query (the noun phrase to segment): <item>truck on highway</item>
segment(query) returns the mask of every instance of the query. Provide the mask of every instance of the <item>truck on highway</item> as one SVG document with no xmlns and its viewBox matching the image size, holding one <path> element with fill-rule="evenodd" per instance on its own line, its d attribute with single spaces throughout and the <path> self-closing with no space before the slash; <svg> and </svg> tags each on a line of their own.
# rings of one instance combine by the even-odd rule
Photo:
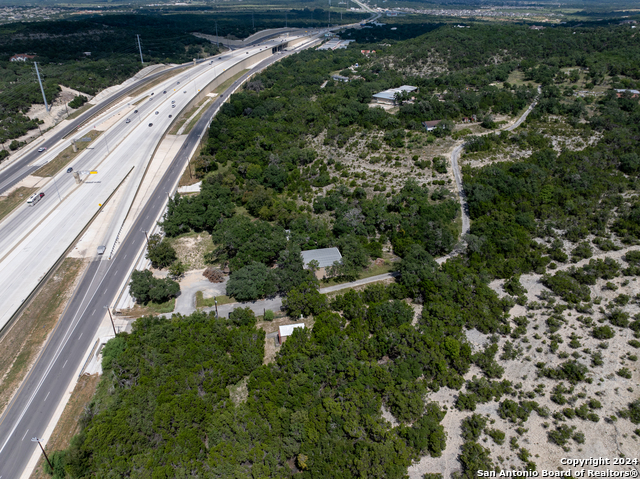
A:
<svg viewBox="0 0 640 479">
<path fill-rule="evenodd" d="M 31 195 L 27 201 L 27 205 L 29 206 L 33 206 L 39 202 L 45 195 L 45 194 L 41 192 L 42 193 L 38 193 Z"/>
</svg>

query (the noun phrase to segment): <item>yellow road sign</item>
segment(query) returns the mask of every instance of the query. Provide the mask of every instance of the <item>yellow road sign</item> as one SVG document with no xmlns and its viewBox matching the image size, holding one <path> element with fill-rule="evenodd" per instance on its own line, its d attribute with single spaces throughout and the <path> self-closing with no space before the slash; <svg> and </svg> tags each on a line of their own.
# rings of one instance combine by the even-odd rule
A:
<svg viewBox="0 0 640 479">
<path fill-rule="evenodd" d="M 90 174 L 96 174 L 99 172 L 96 170 L 92 171 L 90 171 Z"/>
</svg>

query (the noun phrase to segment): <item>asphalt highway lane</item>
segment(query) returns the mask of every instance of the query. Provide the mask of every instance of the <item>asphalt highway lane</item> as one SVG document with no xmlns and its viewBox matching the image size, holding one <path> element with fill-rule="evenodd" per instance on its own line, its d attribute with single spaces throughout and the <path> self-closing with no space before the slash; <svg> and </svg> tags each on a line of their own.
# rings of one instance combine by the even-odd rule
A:
<svg viewBox="0 0 640 479">
<path fill-rule="evenodd" d="M 173 190 L 190 157 L 191 152 L 219 108 L 231 92 L 250 74 L 260 70 L 290 53 L 286 52 L 266 59 L 230 86 L 206 111 L 189 134 L 187 139 L 156 187 L 152 195 L 111 261 L 93 261 L 78 285 L 66 310 L 37 361 L 0 420 L 0 479 L 19 478 L 33 453 L 39 447 L 30 441 L 31 437 L 41 436 L 65 393 L 66 389 L 91 346 L 98 328 L 104 316 L 104 307 L 113 303 L 134 262 L 146 241 L 143 231 L 149 231 L 167 204 L 166 192 Z"/>
</svg>

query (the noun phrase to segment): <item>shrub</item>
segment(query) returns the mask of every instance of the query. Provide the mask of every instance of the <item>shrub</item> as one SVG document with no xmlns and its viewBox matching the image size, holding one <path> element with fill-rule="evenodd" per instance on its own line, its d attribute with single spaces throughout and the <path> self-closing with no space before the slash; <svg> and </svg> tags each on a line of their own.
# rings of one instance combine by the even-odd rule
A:
<svg viewBox="0 0 640 479">
<path fill-rule="evenodd" d="M 273 321 L 274 317 L 274 313 L 272 310 L 268 309 L 264 312 L 264 320 L 267 321 Z"/>
<path fill-rule="evenodd" d="M 615 373 L 619 376 L 627 379 L 631 379 L 632 378 L 632 374 L 630 370 L 627 368 L 625 367 L 620 369 Z"/>
<path fill-rule="evenodd" d="M 559 271 L 552 276 L 548 275 L 544 275 L 542 278 L 542 283 L 556 294 L 566 301 L 571 303 L 588 302 L 590 299 L 590 289 L 585 285 L 580 284 L 577 280 L 570 276 L 567 272 Z"/>
<path fill-rule="evenodd" d="M 591 333 L 594 338 L 600 340 L 609 339 L 613 338 L 615 334 L 611 327 L 607 325 L 603 326 L 598 326 L 593 328 Z"/>
<path fill-rule="evenodd" d="M 434 157 L 433 160 L 433 169 L 437 172 L 441 174 L 443 174 L 447 173 L 447 162 L 444 158 L 440 157 Z"/>
<path fill-rule="evenodd" d="M 540 375 L 553 379 L 562 380 L 567 380 L 572 383 L 574 383 L 585 380 L 588 369 L 585 365 L 574 360 L 569 360 L 562 363 L 556 368 L 541 368 L 539 372 Z"/>
<path fill-rule="evenodd" d="M 492 439 L 497 445 L 502 445 L 504 442 L 505 438 L 505 434 L 503 431 L 496 429 L 487 429 L 486 432 Z"/>
<path fill-rule="evenodd" d="M 473 415 L 463 419 L 461 426 L 462 433 L 462 437 L 467 441 L 477 441 L 482 433 L 486 425 L 487 420 L 482 416 L 477 414 L 473 414 Z"/>
<path fill-rule="evenodd" d="M 67 105 L 71 108 L 78 108 L 84 105 L 88 100 L 87 96 L 81 95 L 77 95 Z"/>
<path fill-rule="evenodd" d="M 555 429 L 554 431 L 548 431 L 548 441 L 560 446 L 564 446 L 574 434 L 575 426 L 570 426 L 563 424 Z"/>
</svg>

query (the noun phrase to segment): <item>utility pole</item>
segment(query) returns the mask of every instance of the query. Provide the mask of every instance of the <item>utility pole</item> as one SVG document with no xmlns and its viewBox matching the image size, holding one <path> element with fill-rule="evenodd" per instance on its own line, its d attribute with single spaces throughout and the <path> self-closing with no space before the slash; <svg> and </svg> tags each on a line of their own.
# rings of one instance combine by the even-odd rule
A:
<svg viewBox="0 0 640 479">
<path fill-rule="evenodd" d="M 147 231 L 143 230 L 143 232 L 145 235 L 147 243 L 148 246 L 149 244 L 149 239 L 147 233 Z"/>
<path fill-rule="evenodd" d="M 47 462 L 52 471 L 54 470 L 53 466 L 50 461 L 45 451 L 40 442 L 40 439 L 36 437 L 35 437 L 31 439 L 32 442 L 36 442 L 38 443 Z"/>
<path fill-rule="evenodd" d="M 144 65 L 143 57 L 141 49 L 141 44 L 139 36 L 139 34 L 137 34 L 136 37 L 137 37 L 137 41 L 139 49 L 140 57 L 142 65 Z"/>
<path fill-rule="evenodd" d="M 46 98 L 45 92 L 42 83 L 36 61 L 34 64 L 38 80 L 42 94 L 45 106 L 46 111 L 48 112 L 49 111 L 49 107 Z"/>
<path fill-rule="evenodd" d="M 113 319 L 109 306 L 105 306 L 105 309 L 108 311 L 112 326 L 114 332 L 114 336 L 116 336 L 117 335 L 116 330 Z"/>
</svg>

